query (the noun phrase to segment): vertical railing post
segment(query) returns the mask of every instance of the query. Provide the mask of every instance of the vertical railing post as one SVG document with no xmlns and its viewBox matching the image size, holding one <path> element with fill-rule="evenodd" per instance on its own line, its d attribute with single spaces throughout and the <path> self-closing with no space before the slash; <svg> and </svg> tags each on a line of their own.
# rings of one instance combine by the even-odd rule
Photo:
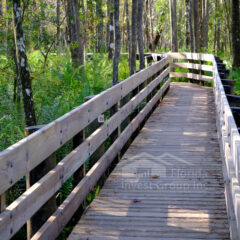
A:
<svg viewBox="0 0 240 240">
<path fill-rule="evenodd" d="M 72 180 L 73 188 L 75 188 L 84 177 L 86 173 L 85 163 L 77 170 L 76 170 L 73 176 L 73 182 Z M 81 205 L 76 211 L 71 219 L 70 224 L 71 226 L 75 226 L 79 220 L 85 208 L 85 200 Z M 73 150 L 79 146 L 85 139 L 85 129 L 83 129 L 77 134 L 73 137 Z"/>
<path fill-rule="evenodd" d="M 73 185 L 74 187 L 77 186 L 77 185 L 82 179 L 85 175 L 85 171 L 86 171 L 85 167 L 85 163 L 74 173 L 73 180 Z M 85 129 L 84 129 L 81 131 L 73 137 L 73 149 L 77 148 L 85 139 Z"/>
<path fill-rule="evenodd" d="M 110 144 L 113 144 L 115 140 L 119 137 L 120 133 L 120 126 L 118 126 L 116 130 L 110 135 Z M 112 116 L 116 113 L 118 112 L 119 108 L 119 101 L 117 104 L 113 105 L 110 109 L 110 116 Z M 117 164 L 119 162 L 120 158 L 120 151 L 114 160 L 113 163 L 113 164 Z"/>
<path fill-rule="evenodd" d="M 105 143 L 102 143 L 95 152 L 90 156 L 89 161 L 89 169 L 99 160 L 104 153 L 105 151 Z M 88 125 L 86 129 L 86 133 L 87 137 L 89 136 L 103 124 L 104 123 L 99 122 L 97 117 L 97 119 L 96 119 Z M 95 96 L 88 96 L 84 98 L 84 102 L 86 102 L 93 98 Z"/>
<path fill-rule="evenodd" d="M 3 192 L 0 196 L 0 213 L 4 211 L 6 207 L 6 194 L 4 193 Z"/>
<path fill-rule="evenodd" d="M 31 238 L 47 220 L 51 214 L 55 212 L 56 208 L 56 198 L 54 194 L 34 215 L 33 215 L 31 219 L 27 221 L 27 239 L 31 239 Z M 45 175 L 52 169 L 56 166 L 56 153 L 53 153 L 29 173 L 26 176 L 26 184 L 27 190 Z M 40 125 L 42 126 L 35 126 L 27 127 L 25 130 L 25 135 L 28 136 L 42 128 L 44 126 Z"/>
<path fill-rule="evenodd" d="M 200 70 L 200 74 L 201 76 L 204 75 L 204 71 L 202 70 Z M 200 85 L 203 86 L 204 86 L 204 81 L 200 81 Z M 204 63 L 204 61 L 200 61 L 201 67 Z"/>
</svg>

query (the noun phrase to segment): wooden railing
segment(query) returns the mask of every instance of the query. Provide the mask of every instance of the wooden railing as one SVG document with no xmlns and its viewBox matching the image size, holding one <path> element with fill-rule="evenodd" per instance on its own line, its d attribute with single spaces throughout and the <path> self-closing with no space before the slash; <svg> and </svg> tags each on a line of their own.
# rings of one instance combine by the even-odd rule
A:
<svg viewBox="0 0 240 240">
<path fill-rule="evenodd" d="M 167 55 L 170 59 L 172 70 L 170 74 L 170 78 L 186 78 L 190 81 L 199 81 L 203 84 L 206 82 L 212 82 L 215 99 L 216 113 L 218 135 L 221 148 L 220 147 L 223 161 L 223 171 L 225 187 L 225 195 L 230 225 L 231 239 L 240 239 L 240 136 L 239 134 L 240 126 L 236 125 L 240 123 L 238 118 L 240 115 L 240 97 L 233 95 L 234 89 L 235 81 L 227 78 L 229 71 L 223 68 L 224 65 L 220 59 L 210 54 L 186 53 L 168 53 Z M 174 68 L 182 68 L 186 69 L 186 72 L 176 73 Z M 167 54 L 161 54 L 163 58 Z M 229 103 L 233 106 L 232 108 Z"/>
<path fill-rule="evenodd" d="M 222 83 L 218 69 L 218 64 L 215 58 L 213 58 L 213 65 L 214 87 L 215 101 L 217 117 L 217 125 L 219 138 L 222 152 L 224 167 L 224 172 L 226 191 L 226 197 L 231 230 L 232 235 L 232 239 L 240 239 L 240 164 L 240 138 L 238 128 L 228 101 L 227 96 L 225 92 L 224 87 Z"/>
<path fill-rule="evenodd" d="M 52 169 L 39 180 L 31 186 L 16 200 L 6 207 L 1 207 L 0 222 L 0 239 L 9 239 L 51 198 L 74 173 L 80 169 L 99 147 L 103 143 L 111 137 L 111 145 L 95 164 L 91 165 L 88 172 L 84 173 L 81 180 L 74 189 L 53 214 L 35 234 L 30 231 L 29 238 L 36 239 L 55 239 L 77 210 L 87 197 L 89 193 L 117 156 L 133 134 L 161 99 L 168 88 L 170 83 L 169 72 L 170 74 L 169 59 L 170 58 L 166 57 L 161 60 L 96 96 L 80 106 L 56 120 L 38 130 L 19 142 L 0 153 L 0 187 L 1 203 L 3 204 L 5 200 L 5 193 L 15 184 L 25 176 L 29 175 L 35 168 L 53 154 L 66 143 L 84 131 L 87 126 L 97 119 L 99 115 L 105 114 L 105 122 L 95 131 L 86 138 L 82 137 L 81 143 L 66 156 Z M 125 129 L 120 129 L 121 124 L 131 115 L 133 111 L 137 112 L 135 117 L 127 122 Z"/>
<path fill-rule="evenodd" d="M 113 162 L 118 160 L 119 154 L 129 140 L 163 96 L 170 84 L 170 78 L 185 78 L 193 82 L 213 82 L 217 119 L 217 126 L 223 159 L 228 213 L 230 220 L 232 239 L 238 239 L 240 227 L 240 138 L 237 125 L 227 99 L 238 98 L 231 95 L 226 95 L 226 91 L 232 88 L 232 80 L 221 78 L 220 66 L 213 55 L 192 53 L 169 53 L 167 54 L 145 54 L 148 61 L 157 61 L 153 65 L 139 72 L 109 89 L 92 98 L 88 101 L 65 115 L 40 129 L 11 147 L 0 153 L 0 194 L 1 198 L 0 213 L 0 239 L 9 239 L 28 221 L 33 217 L 44 204 L 56 194 L 66 181 L 81 170 L 81 177 L 73 190 L 69 195 L 36 233 L 31 231 L 27 238 L 38 239 L 55 239 L 82 204 L 89 193 Z M 6 206 L 6 192 L 21 179 L 29 174 L 72 138 L 74 143 L 74 150 L 67 155 L 53 168 L 39 180 L 28 188 L 17 200 Z M 110 145 L 90 167 L 86 173 L 84 165 L 107 140 Z M 84 135 L 85 129 L 95 121 L 102 113 L 105 117 L 105 121 L 86 137 Z M 185 72 L 176 72 L 181 68 Z"/>
</svg>

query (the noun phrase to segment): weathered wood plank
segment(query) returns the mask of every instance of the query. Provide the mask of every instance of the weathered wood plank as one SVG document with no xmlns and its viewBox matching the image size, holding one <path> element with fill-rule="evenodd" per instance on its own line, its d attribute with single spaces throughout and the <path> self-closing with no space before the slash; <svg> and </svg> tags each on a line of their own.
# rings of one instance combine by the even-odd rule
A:
<svg viewBox="0 0 240 240">
<path fill-rule="evenodd" d="M 173 59 L 184 59 L 200 61 L 206 61 L 213 62 L 214 58 L 212 54 L 208 54 L 194 53 L 169 53 L 166 55 Z"/>
<path fill-rule="evenodd" d="M 213 66 L 211 65 L 193 64 L 195 63 L 183 63 L 173 62 L 172 64 L 171 62 L 171 67 L 176 68 L 184 68 L 193 69 L 207 71 L 212 72 L 213 70 Z"/>
<path fill-rule="evenodd" d="M 171 78 L 187 78 L 197 80 L 209 82 L 213 80 L 213 78 L 208 76 L 202 75 L 191 73 L 183 73 L 171 72 L 170 75 Z"/>
</svg>

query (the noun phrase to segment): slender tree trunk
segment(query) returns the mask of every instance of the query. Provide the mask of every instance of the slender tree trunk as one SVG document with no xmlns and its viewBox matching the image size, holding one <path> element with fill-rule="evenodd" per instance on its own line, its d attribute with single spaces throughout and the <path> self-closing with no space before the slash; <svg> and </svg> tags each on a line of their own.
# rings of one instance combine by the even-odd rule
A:
<svg viewBox="0 0 240 240">
<path fill-rule="evenodd" d="M 228 39 L 230 51 L 231 55 L 232 53 L 232 44 L 231 35 L 231 31 L 230 20 L 231 22 L 230 18 L 229 9 L 231 7 L 227 6 L 229 5 L 227 0 L 224 0 L 225 9 L 226 15 L 226 23 L 228 34 Z"/>
<path fill-rule="evenodd" d="M 103 40 L 103 17 L 102 4 L 102 0 L 96 0 L 96 9 L 97 21 L 98 23 L 96 28 L 97 32 L 97 36 L 96 49 L 97 52 L 102 52 L 103 50 L 103 45 L 104 47 Z"/>
<path fill-rule="evenodd" d="M 31 126 L 36 125 L 36 121 L 34 105 L 32 89 L 32 83 L 29 70 L 28 62 L 25 45 L 25 38 L 23 30 L 22 21 L 23 23 L 22 9 L 21 0 L 14 0 L 12 1 L 13 5 L 14 27 L 15 35 L 16 51 L 17 55 L 18 71 L 19 70 L 22 87 L 22 91 L 24 108 L 26 124 L 27 126 Z"/>
<path fill-rule="evenodd" d="M 130 69 L 130 75 L 134 74 L 136 71 L 136 44 L 137 24 L 137 10 L 136 12 L 137 6 L 137 0 L 133 0 L 132 3 L 132 23 L 131 40 L 131 52 Z"/>
<path fill-rule="evenodd" d="M 194 51 L 198 53 L 200 53 L 200 37 L 199 20 L 198 9 L 199 3 L 198 5 L 198 0 L 193 0 L 193 13 L 194 29 Z"/>
<path fill-rule="evenodd" d="M 221 29 L 220 20 L 221 19 L 217 19 L 217 27 L 216 31 L 217 29 L 216 36 L 217 50 L 218 53 L 221 49 L 220 42 Z"/>
<path fill-rule="evenodd" d="M 113 3 L 114 0 L 108 0 L 109 14 L 109 42 L 108 51 L 109 51 L 108 55 L 108 59 L 112 60 L 111 59 L 113 58 L 114 46 L 114 25 L 113 21 L 114 15 Z"/>
<path fill-rule="evenodd" d="M 16 37 L 16 32 L 14 32 L 14 38 L 13 53 L 13 57 L 15 65 L 15 73 L 14 84 L 14 88 L 13 101 L 19 103 L 20 103 L 21 99 L 21 88 L 22 90 L 21 83 L 20 74 L 19 70 L 19 66 L 18 62 L 16 48 L 17 50 L 16 46 L 15 35 Z M 14 25 L 14 22 L 13 23 Z"/>
<path fill-rule="evenodd" d="M 144 51 L 143 40 L 143 14 L 144 4 L 144 0 L 138 0 L 138 13 L 137 20 L 138 38 L 138 47 L 139 51 L 140 65 L 140 69 L 144 69 L 145 67 Z"/>
<path fill-rule="evenodd" d="M 239 0 L 232 0 L 232 36 L 232 40 L 233 58 L 233 66 L 236 67 L 240 67 L 240 30 L 239 25 L 240 27 L 239 4 Z"/>
<path fill-rule="evenodd" d="M 145 9 L 145 20 L 146 18 L 145 22 L 146 20 L 145 27 L 146 42 L 147 48 L 148 50 L 152 50 L 152 46 L 150 49 L 150 39 L 149 28 L 150 30 L 149 26 L 149 22 L 148 11 L 148 1 L 150 0 L 146 0 Z"/>
<path fill-rule="evenodd" d="M 185 0 L 186 12 L 186 45 L 189 51 L 193 52 L 193 38 L 192 23 L 191 14 L 192 10 L 191 5 L 191 0 Z"/>
<path fill-rule="evenodd" d="M 198 7 L 199 11 L 199 21 L 200 37 L 200 51 L 202 50 L 203 42 L 203 16 L 202 12 L 204 11 L 202 11 L 203 5 L 203 0 L 201 0 L 197 3 L 199 3 L 199 9 Z"/>
<path fill-rule="evenodd" d="M 82 20 L 80 22 L 80 38 L 82 35 L 83 52 L 87 47 L 88 38 L 87 31 L 87 21 L 86 19 L 87 15 L 87 11 L 85 11 L 85 7 L 84 0 L 79 1 L 81 2 L 80 7 L 80 11 L 82 16 Z"/>
<path fill-rule="evenodd" d="M 208 0 L 204 0 L 203 3 L 203 29 L 202 27 L 203 33 L 202 32 L 203 38 L 203 46 L 204 50 L 208 49 L 208 32 L 209 16 L 209 2 Z"/>
<path fill-rule="evenodd" d="M 60 0 L 57 0 L 56 15 L 57 32 L 56 39 L 57 37 L 56 44 L 57 45 L 59 45 L 59 42 L 60 38 L 59 40 L 60 34 L 60 7 L 61 3 Z"/>
<path fill-rule="evenodd" d="M 184 40 L 183 42 L 181 27 L 178 27 L 178 31 L 179 41 L 179 47 L 182 48 L 183 44 Z M 179 6 L 178 22 L 180 26 L 181 26 L 183 14 L 183 11 L 181 6 Z"/>
<path fill-rule="evenodd" d="M 131 34 L 130 25 L 129 21 L 130 23 L 129 12 L 129 7 L 128 0 L 125 0 L 126 11 L 126 15 L 127 29 L 127 38 L 128 54 L 129 68 L 130 70 L 130 66 L 131 50 Z"/>
<path fill-rule="evenodd" d="M 125 50 L 124 47 L 126 46 L 126 47 L 127 50 L 127 45 L 126 45 L 125 44 L 125 16 L 126 10 L 125 12 L 126 5 L 126 1 L 124 0 L 122 12 L 122 39 L 121 37 L 122 41 L 122 45 L 121 43 L 123 51 Z"/>
<path fill-rule="evenodd" d="M 109 32 L 110 20 L 110 2 L 111 1 L 107 0 L 107 12 L 106 17 L 107 15 L 106 30 L 106 39 L 105 37 L 106 49 L 110 48 L 109 47 L 109 39 L 110 35 L 109 34 L 110 30 Z"/>
<path fill-rule="evenodd" d="M 148 0 L 149 8 L 148 7 L 149 11 L 150 22 L 149 20 L 150 23 L 151 35 L 151 39 L 153 42 L 154 36 L 154 32 L 153 27 L 154 29 L 153 22 L 153 17 L 154 19 L 153 12 L 153 7 L 152 0 Z"/>
<path fill-rule="evenodd" d="M 178 50 L 178 46 L 177 29 L 177 11 L 176 11 L 177 9 L 176 0 L 169 0 L 170 7 L 170 11 L 171 27 L 171 51 L 173 52 L 177 52 Z"/>
<path fill-rule="evenodd" d="M 79 11 L 78 4 L 78 0 L 67 0 L 68 6 L 68 27 L 70 38 L 70 47 L 72 60 L 73 66 L 78 67 L 78 66 L 82 66 L 82 70 L 83 70 L 84 60 L 84 50 L 83 46 L 82 35 L 80 30 Z"/>
<path fill-rule="evenodd" d="M 113 68 L 113 85 L 117 84 L 118 82 L 118 67 L 120 54 L 121 44 L 121 35 L 120 31 L 119 16 L 119 0 L 114 0 L 114 19 L 115 37 L 115 49 L 114 53 Z"/>
</svg>

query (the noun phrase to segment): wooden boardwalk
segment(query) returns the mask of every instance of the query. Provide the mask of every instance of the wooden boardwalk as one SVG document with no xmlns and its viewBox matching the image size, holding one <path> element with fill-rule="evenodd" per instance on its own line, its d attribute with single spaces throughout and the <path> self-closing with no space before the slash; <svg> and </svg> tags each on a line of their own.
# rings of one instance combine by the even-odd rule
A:
<svg viewBox="0 0 240 240">
<path fill-rule="evenodd" d="M 185 83 L 172 83 L 169 92 L 162 102 L 149 119 L 140 133 L 115 169 L 111 174 L 97 197 L 88 208 L 70 235 L 69 240 L 92 239 L 204 239 L 230 239 L 228 220 L 224 192 L 224 183 L 222 171 L 222 164 L 217 136 L 213 90 L 207 87 Z"/>
</svg>

